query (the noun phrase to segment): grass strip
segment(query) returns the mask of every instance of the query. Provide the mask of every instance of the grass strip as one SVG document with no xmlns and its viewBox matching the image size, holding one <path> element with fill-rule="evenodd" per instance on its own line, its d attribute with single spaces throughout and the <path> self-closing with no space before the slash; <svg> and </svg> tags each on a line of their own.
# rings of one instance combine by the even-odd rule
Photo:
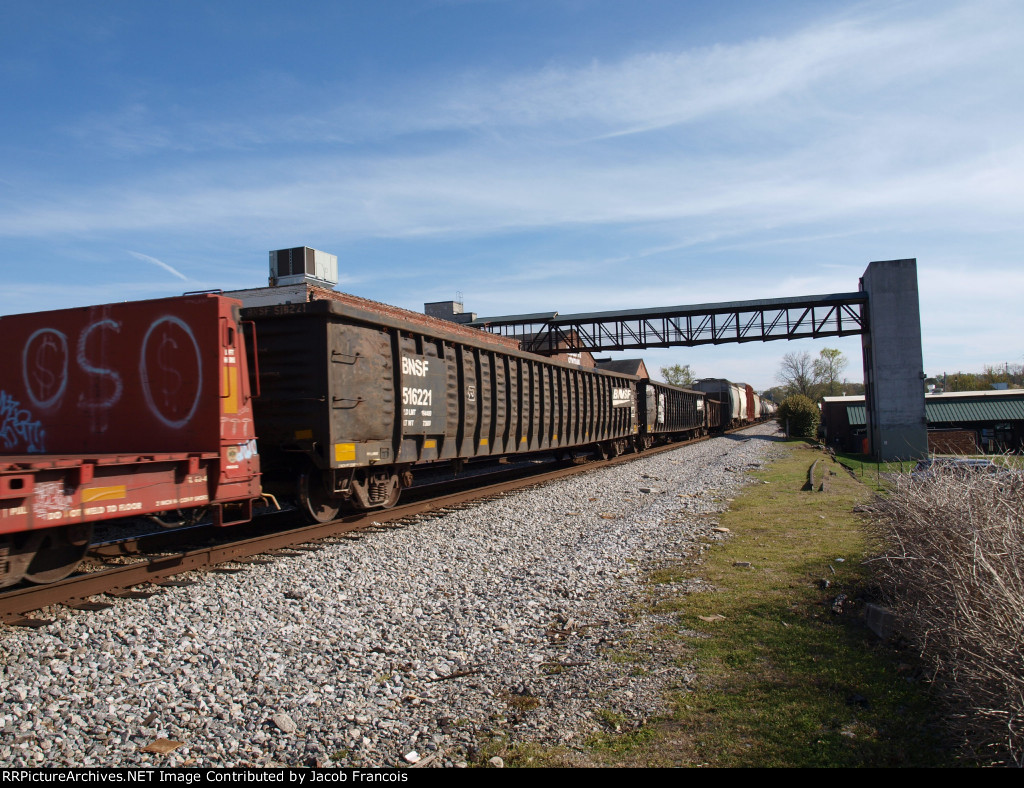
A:
<svg viewBox="0 0 1024 788">
<path fill-rule="evenodd" d="M 676 624 L 662 631 L 663 647 L 684 650 L 680 658 L 696 665 L 698 681 L 674 697 L 672 715 L 622 736 L 607 735 L 592 743 L 595 757 L 608 765 L 746 767 L 945 766 L 955 762 L 938 737 L 936 712 L 911 656 L 882 643 L 860 622 L 864 591 L 871 586 L 870 568 L 864 562 L 872 547 L 854 507 L 870 498 L 871 492 L 823 453 L 795 440 L 789 455 L 760 472 L 719 520 L 730 532 L 728 539 L 705 552 L 700 563 L 659 570 L 651 576 L 654 584 L 701 578 L 716 590 L 670 597 L 659 594 L 655 612 L 677 611 Z M 808 467 L 819 458 L 828 474 L 825 492 L 806 490 Z"/>
<path fill-rule="evenodd" d="M 859 481 L 872 491 L 881 492 L 886 492 L 890 485 L 888 475 L 898 473 L 909 473 L 913 471 L 916 465 L 916 461 L 897 461 L 879 462 L 867 455 L 856 453 L 836 452 L 836 459 L 853 474 Z"/>
<path fill-rule="evenodd" d="M 669 697 L 671 713 L 637 728 L 612 710 L 595 706 L 595 715 L 609 731 L 591 737 L 585 748 L 549 747 L 497 737 L 477 754 L 480 765 L 498 753 L 508 766 L 717 767 L 934 767 L 964 765 L 941 737 L 943 725 L 914 655 L 882 642 L 863 625 L 860 613 L 874 586 L 867 558 L 876 552 L 854 507 L 871 499 L 873 491 L 827 455 L 804 441 L 792 440 L 789 453 L 753 476 L 757 480 L 742 490 L 718 520 L 729 536 L 710 545 L 691 561 L 674 560 L 649 572 L 650 596 L 635 615 L 656 614 L 664 622 L 649 642 L 607 653 L 612 662 L 633 661 L 637 676 L 646 670 L 646 656 L 653 647 L 673 656 L 681 667 L 694 667 L 698 678 Z M 817 460 L 814 489 L 808 489 L 808 469 Z"/>
<path fill-rule="evenodd" d="M 913 472 L 917 464 L 917 461 L 897 461 L 879 462 L 864 454 L 845 452 L 836 452 L 837 461 L 848 468 L 852 474 L 867 487 L 877 492 L 887 492 L 891 484 L 891 474 Z M 966 459 L 986 459 L 997 465 L 1016 470 L 1024 470 L 1024 457 L 1009 455 L 994 455 L 977 454 L 973 455 L 931 455 L 935 457 L 958 457 Z"/>
</svg>

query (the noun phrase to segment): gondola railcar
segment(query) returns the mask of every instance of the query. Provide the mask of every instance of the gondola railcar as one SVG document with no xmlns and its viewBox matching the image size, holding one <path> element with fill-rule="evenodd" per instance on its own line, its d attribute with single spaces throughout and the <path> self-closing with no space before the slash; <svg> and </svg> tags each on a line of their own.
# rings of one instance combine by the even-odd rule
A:
<svg viewBox="0 0 1024 788">
<path fill-rule="evenodd" d="M 641 379 L 637 397 L 640 404 L 640 433 L 637 448 L 643 449 L 672 440 L 683 440 L 707 434 L 710 426 L 708 417 L 707 396 L 704 392 L 687 389 L 648 379 Z"/>
<path fill-rule="evenodd" d="M 243 308 L 243 318 L 255 322 L 260 396 L 255 402 L 255 415 L 265 470 L 264 486 L 283 495 L 296 488 L 303 509 L 316 521 L 334 519 L 343 503 L 362 509 L 393 506 L 417 464 L 546 451 L 558 452 L 593 445 L 604 455 L 618 454 L 633 446 L 637 433 L 637 378 L 593 371 L 503 347 L 455 333 L 335 301 L 319 301 Z"/>
</svg>

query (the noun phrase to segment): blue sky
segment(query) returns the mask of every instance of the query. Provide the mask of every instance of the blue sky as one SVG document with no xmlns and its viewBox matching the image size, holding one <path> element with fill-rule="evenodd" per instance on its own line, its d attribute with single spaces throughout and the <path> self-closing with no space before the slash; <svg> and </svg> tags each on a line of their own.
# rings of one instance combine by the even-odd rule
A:
<svg viewBox="0 0 1024 788">
<path fill-rule="evenodd" d="M 387 2 L 40 2 L 0 7 L 0 260 L 5 274 L 0 314 L 266 284 L 267 250 L 306 244 L 338 255 L 342 290 L 412 309 L 462 293 L 467 309 L 485 315 L 541 311 L 574 312 L 852 291 L 869 261 L 917 257 L 927 373 L 1024 361 L 1024 229 L 1024 4 L 1010 0 L 958 2 L 669 2 L 406 0 Z M 859 339 L 644 351 L 649 367 L 688 362 L 698 374 L 743 379 L 759 388 L 772 386 L 782 353 L 839 346 L 851 360 L 848 376 L 860 380 Z"/>
</svg>

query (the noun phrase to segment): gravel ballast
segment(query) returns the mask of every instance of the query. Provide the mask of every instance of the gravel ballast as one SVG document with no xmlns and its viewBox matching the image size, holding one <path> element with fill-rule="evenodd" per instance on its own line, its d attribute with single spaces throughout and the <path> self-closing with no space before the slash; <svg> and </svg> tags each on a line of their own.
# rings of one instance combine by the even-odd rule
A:
<svg viewBox="0 0 1024 788">
<path fill-rule="evenodd" d="M 12 766 L 148 766 L 396 765 L 463 766 L 483 745 L 496 740 L 576 747 L 598 730 L 628 729 L 664 711 L 664 693 L 694 679 L 690 672 L 643 637 L 661 622 L 629 611 L 650 592 L 648 571 L 699 550 L 702 543 L 721 538 L 716 515 L 756 468 L 780 452 L 772 424 L 617 466 L 584 474 L 399 528 L 386 527 L 326 544 L 322 550 L 249 567 L 243 573 L 188 575 L 199 582 L 141 601 L 118 600 L 113 608 L 94 612 L 55 610 L 56 623 L 41 630 L 0 629 L 0 763 Z"/>
</svg>

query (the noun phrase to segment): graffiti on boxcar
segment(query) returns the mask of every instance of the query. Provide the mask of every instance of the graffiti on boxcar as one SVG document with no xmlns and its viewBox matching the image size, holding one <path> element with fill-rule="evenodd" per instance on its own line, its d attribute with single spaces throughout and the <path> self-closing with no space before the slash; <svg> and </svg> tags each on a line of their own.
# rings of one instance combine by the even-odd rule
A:
<svg viewBox="0 0 1024 788">
<path fill-rule="evenodd" d="M 250 440 L 237 446 L 230 446 L 226 447 L 226 455 L 228 462 L 232 464 L 248 460 L 257 455 L 256 440 Z"/>
<path fill-rule="evenodd" d="M 36 331 L 29 337 L 23 349 L 22 358 L 22 371 L 27 394 L 33 405 L 40 410 L 48 410 L 59 405 L 67 388 L 69 355 L 66 335 L 56 329 L 44 328 Z"/>
<path fill-rule="evenodd" d="M 143 341 L 140 362 L 140 374 L 144 396 L 149 409 L 164 425 L 178 430 L 190 422 L 199 404 L 203 381 L 200 348 L 191 327 L 181 319 L 173 316 L 164 316 L 151 323 Z"/>
<path fill-rule="evenodd" d="M 96 396 L 91 398 L 84 392 L 79 392 L 78 407 L 83 410 L 89 411 L 93 414 L 92 432 L 105 432 L 109 425 L 108 417 L 109 411 L 121 398 L 123 391 L 123 382 L 120 374 L 113 370 L 99 365 L 89 358 L 87 345 L 93 332 L 100 330 L 107 330 L 121 333 L 121 324 L 108 318 L 90 323 L 78 337 L 76 360 L 82 370 L 92 376 L 99 378 L 94 389 Z M 100 342 L 101 354 L 105 346 L 101 338 Z"/>
<path fill-rule="evenodd" d="M 240 435 L 244 437 L 251 433 L 252 418 L 246 417 L 235 417 L 221 416 L 222 431 L 223 436 L 235 436 Z"/>
<path fill-rule="evenodd" d="M 27 453 L 41 453 L 45 452 L 44 442 L 45 438 L 45 432 L 39 420 L 33 420 L 32 413 L 28 410 L 21 408 L 21 403 L 5 391 L 0 389 L 0 439 L 5 450 L 15 450 L 23 447 Z"/>
<path fill-rule="evenodd" d="M 44 519 L 61 519 L 63 513 L 70 509 L 74 503 L 73 497 L 65 493 L 64 483 L 58 481 L 37 483 L 34 490 L 33 511 Z"/>
<path fill-rule="evenodd" d="M 150 411 L 167 427 L 178 430 L 190 422 L 198 406 L 202 387 L 202 369 L 199 345 L 191 328 L 181 318 L 165 315 L 152 322 L 144 336 L 139 359 L 142 392 Z M 114 366 L 124 361 L 121 356 L 110 357 L 106 335 L 121 333 L 124 324 L 108 317 L 89 323 L 78 334 L 74 363 L 90 378 L 87 385 L 71 384 L 78 389 L 77 407 L 91 414 L 90 430 L 95 433 L 107 431 L 112 409 L 122 400 L 125 391 L 124 370 Z M 51 412 L 60 407 L 69 386 L 69 342 L 66 334 L 48 326 L 37 330 L 29 336 L 22 350 L 22 376 L 27 396 L 36 409 Z M 8 420 L 5 424 L 5 443 L 9 443 L 8 435 L 31 431 L 30 423 L 21 424 Z"/>
</svg>

